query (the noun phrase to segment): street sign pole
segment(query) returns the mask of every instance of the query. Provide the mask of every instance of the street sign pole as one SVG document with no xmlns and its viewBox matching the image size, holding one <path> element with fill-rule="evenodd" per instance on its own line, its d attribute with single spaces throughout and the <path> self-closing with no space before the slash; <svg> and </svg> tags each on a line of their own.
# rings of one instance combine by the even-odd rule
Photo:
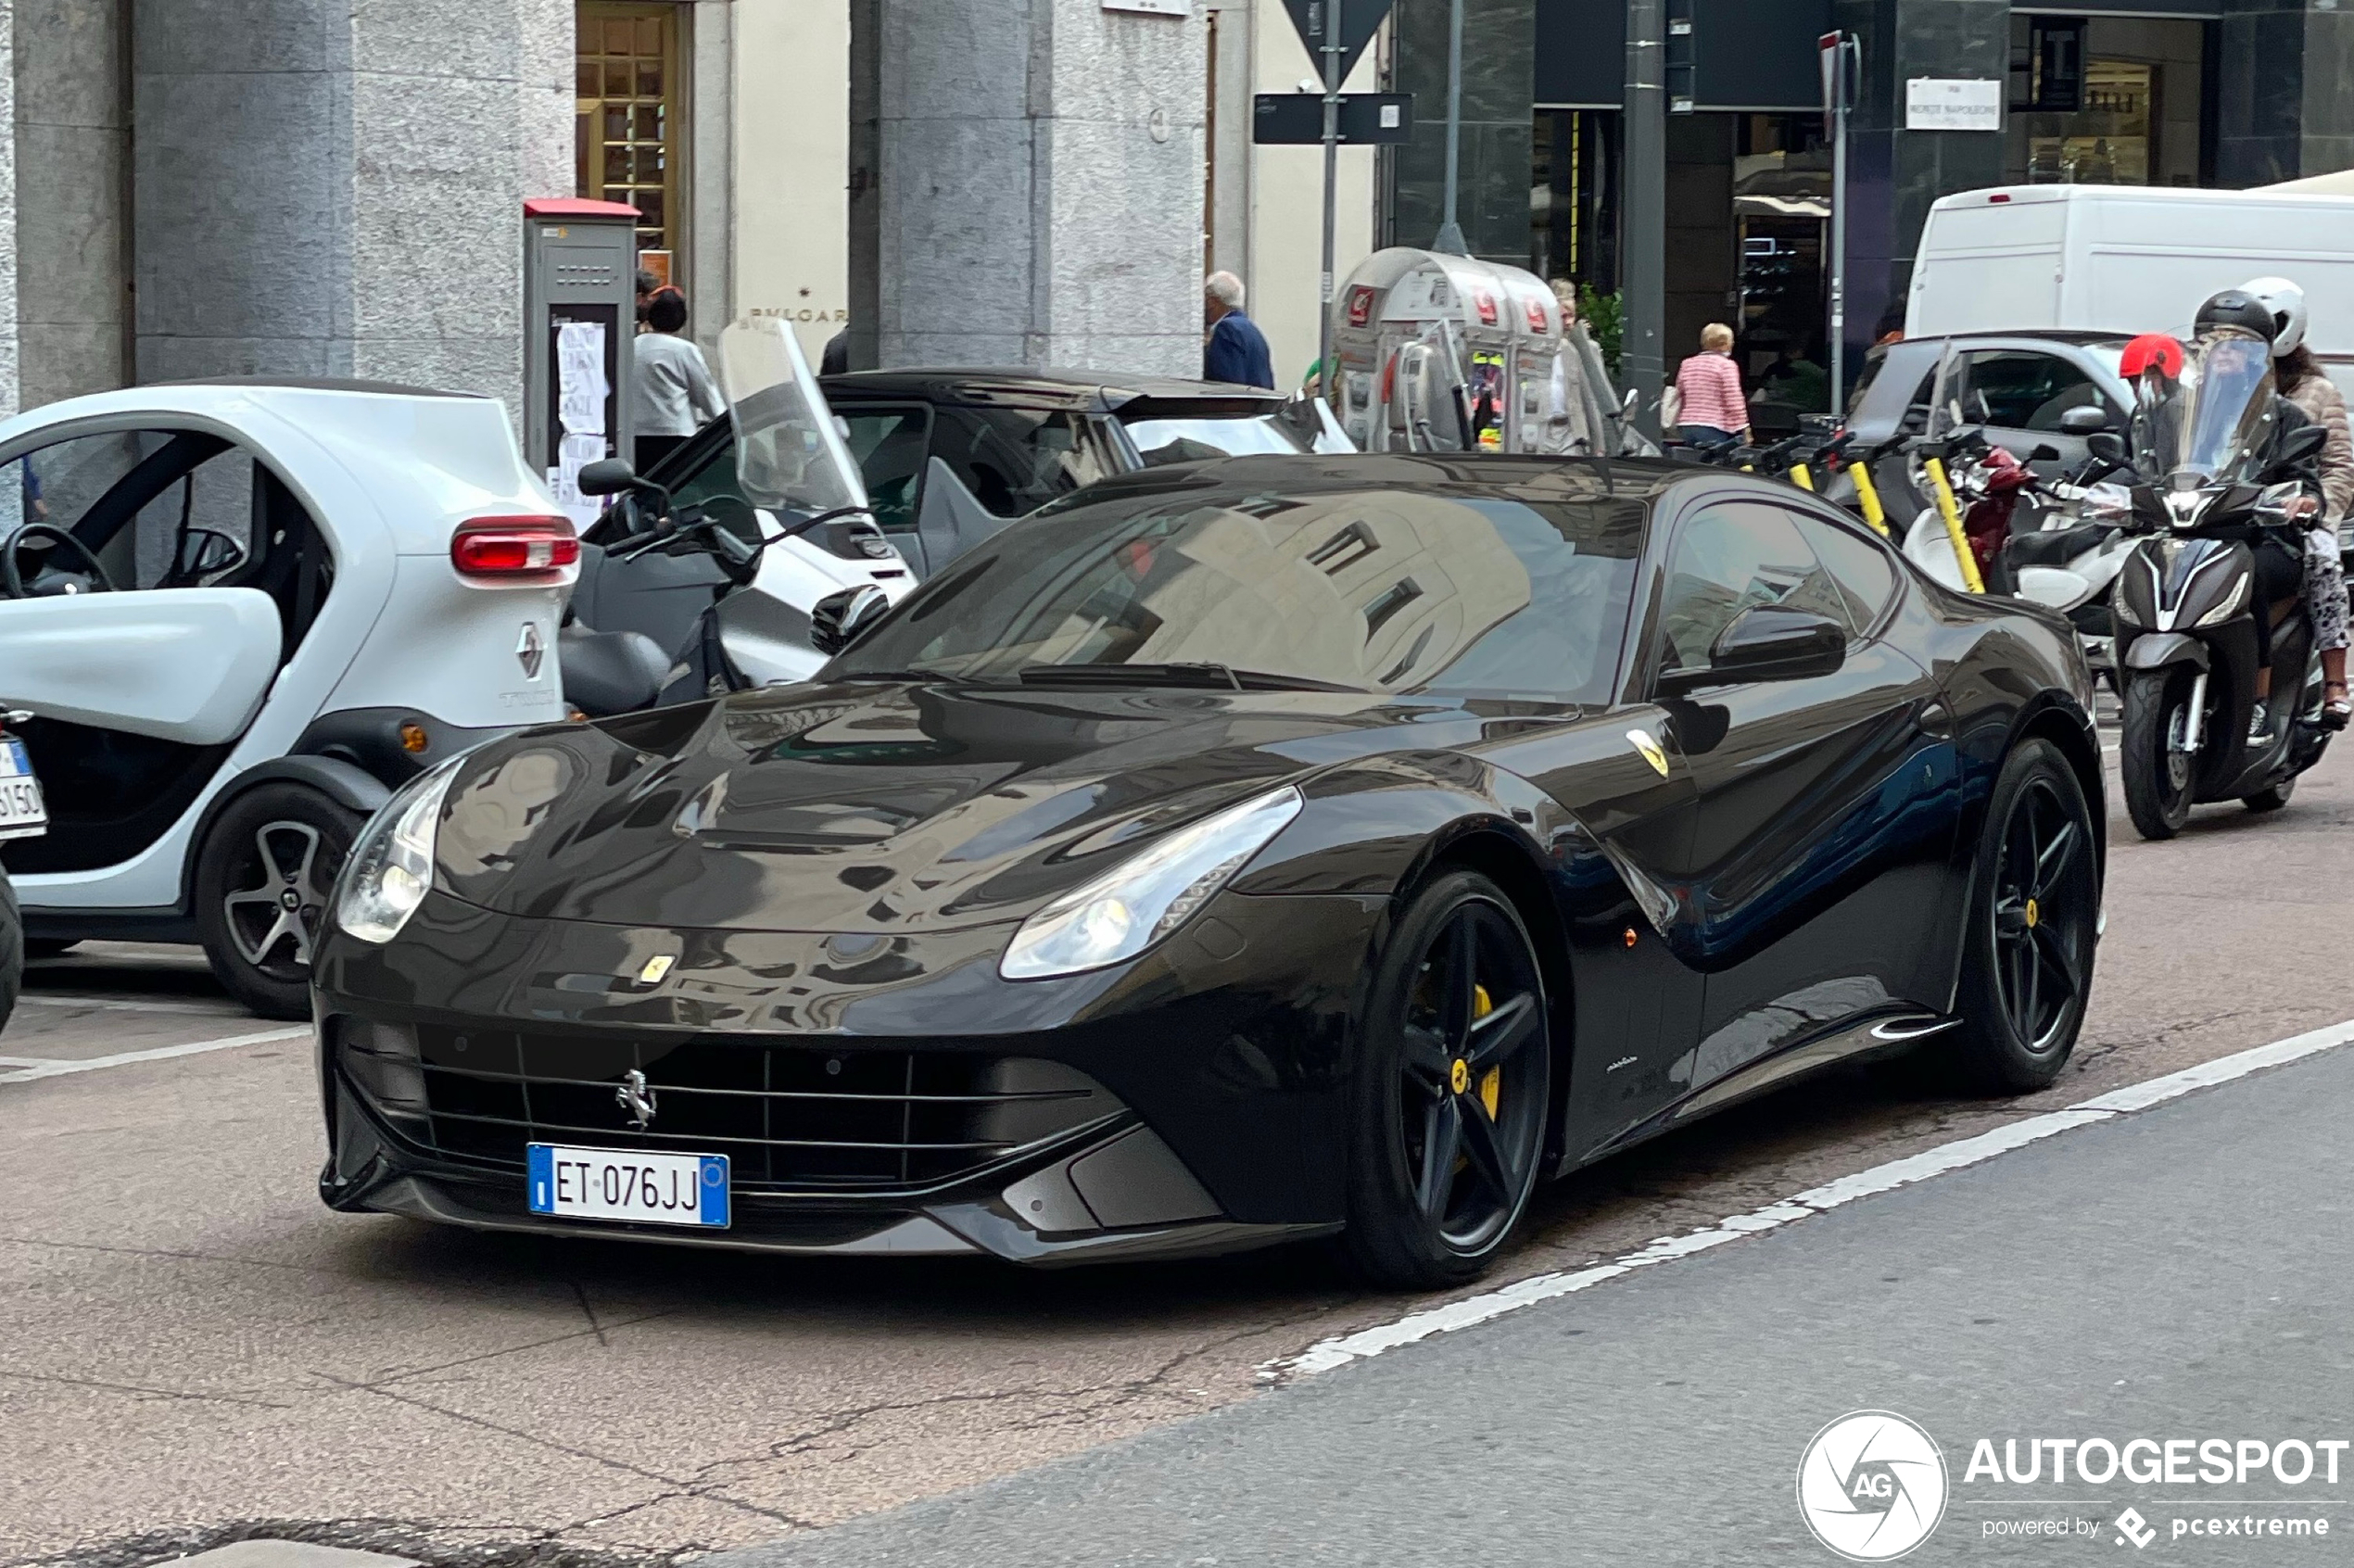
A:
<svg viewBox="0 0 2354 1568">
<path fill-rule="evenodd" d="M 1442 253 L 1468 256 L 1468 247 L 1458 221 L 1461 105 L 1464 0 L 1450 0 L 1448 112 L 1446 134 L 1443 221 L 1433 248 Z"/>
<path fill-rule="evenodd" d="M 1325 0 L 1325 24 L 1321 63 L 1324 82 L 1323 228 L 1320 282 L 1319 394 L 1329 403 L 1335 382 L 1333 348 L 1333 310 L 1336 241 L 1336 189 L 1340 98 L 1346 67 L 1341 25 L 1344 0 Z"/>
<path fill-rule="evenodd" d="M 1848 196 L 1848 126 L 1854 85 L 1854 64 L 1860 51 L 1856 41 L 1842 32 L 1831 32 L 1819 38 L 1827 125 L 1833 141 L 1832 201 L 1829 241 L 1829 413 L 1836 418 L 1842 410 L 1845 394 L 1846 211 Z"/>
<path fill-rule="evenodd" d="M 1657 406 L 1664 379 L 1665 120 L 1664 32 L 1663 0 L 1627 0 L 1625 159 L 1622 210 L 1624 228 L 1622 283 L 1624 300 L 1621 371 L 1626 385 L 1639 394 L 1637 422 L 1647 434 L 1658 435 Z"/>
</svg>

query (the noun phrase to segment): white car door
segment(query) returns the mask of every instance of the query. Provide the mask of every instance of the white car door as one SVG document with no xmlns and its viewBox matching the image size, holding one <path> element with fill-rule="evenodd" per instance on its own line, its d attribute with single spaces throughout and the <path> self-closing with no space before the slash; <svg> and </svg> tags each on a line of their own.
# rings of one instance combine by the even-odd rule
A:
<svg viewBox="0 0 2354 1568">
<path fill-rule="evenodd" d="M 277 606 L 266 593 L 248 588 L 194 588 L 75 594 L 0 601 L 0 707 L 26 708 L 43 717 L 198 746 L 219 745 L 241 734 L 257 712 L 280 667 L 281 626 Z"/>
</svg>

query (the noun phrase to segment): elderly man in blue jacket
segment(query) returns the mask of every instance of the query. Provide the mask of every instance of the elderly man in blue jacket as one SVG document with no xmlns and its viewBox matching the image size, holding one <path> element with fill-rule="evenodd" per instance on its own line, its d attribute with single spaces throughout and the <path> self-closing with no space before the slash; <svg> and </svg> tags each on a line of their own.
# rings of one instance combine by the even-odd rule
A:
<svg viewBox="0 0 2354 1568">
<path fill-rule="evenodd" d="M 1206 380 L 1275 389 L 1270 348 L 1262 333 L 1243 311 L 1245 286 L 1236 275 L 1223 271 L 1211 273 L 1205 284 L 1205 321 L 1209 330 L 1205 344 L 1203 375 Z"/>
</svg>

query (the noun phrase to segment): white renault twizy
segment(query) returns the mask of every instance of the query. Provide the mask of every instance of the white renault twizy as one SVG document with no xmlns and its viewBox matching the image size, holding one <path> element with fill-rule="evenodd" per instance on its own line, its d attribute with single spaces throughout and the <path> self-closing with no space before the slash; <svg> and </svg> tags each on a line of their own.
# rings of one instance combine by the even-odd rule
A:
<svg viewBox="0 0 2354 1568">
<path fill-rule="evenodd" d="M 0 423 L 0 705 L 36 715 L 11 727 L 38 778 L 49 819 L 45 835 L 8 839 L 0 854 L 21 904 L 26 949 L 38 956 L 95 938 L 201 942 L 221 981 L 259 1014 L 307 1017 L 310 942 L 328 891 L 359 827 L 403 779 L 490 734 L 565 716 L 556 641 L 580 546 L 522 458 L 500 403 L 487 398 L 355 383 L 220 382 L 136 388 L 72 399 Z"/>
</svg>

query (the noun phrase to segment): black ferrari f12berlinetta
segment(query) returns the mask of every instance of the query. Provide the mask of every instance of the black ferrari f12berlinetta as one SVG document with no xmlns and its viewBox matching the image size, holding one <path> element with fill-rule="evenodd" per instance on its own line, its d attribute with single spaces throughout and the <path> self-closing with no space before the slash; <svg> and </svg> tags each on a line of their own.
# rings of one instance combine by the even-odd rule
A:
<svg viewBox="0 0 2354 1568">
<path fill-rule="evenodd" d="M 2039 1089 L 2066 1064 L 2083 1018 L 2099 927 L 2106 816 L 2088 676 L 2068 625 L 2030 605 L 1946 592 L 1838 511 L 1784 485 L 1661 463 L 1369 455 L 1244 458 L 1149 470 L 1079 491 L 985 542 L 886 613 L 844 616 L 816 680 L 501 739 L 421 777 L 380 813 L 353 851 L 315 955 L 329 1205 L 482 1227 L 832 1255 L 984 1254 L 1035 1265 L 1215 1252 L 1329 1234 L 1381 1282 L 1434 1286 L 1473 1278 L 1506 1246 L 1537 1183 L 1813 1071 L 1897 1051 L 1933 1052 L 1994 1093 Z"/>
</svg>

